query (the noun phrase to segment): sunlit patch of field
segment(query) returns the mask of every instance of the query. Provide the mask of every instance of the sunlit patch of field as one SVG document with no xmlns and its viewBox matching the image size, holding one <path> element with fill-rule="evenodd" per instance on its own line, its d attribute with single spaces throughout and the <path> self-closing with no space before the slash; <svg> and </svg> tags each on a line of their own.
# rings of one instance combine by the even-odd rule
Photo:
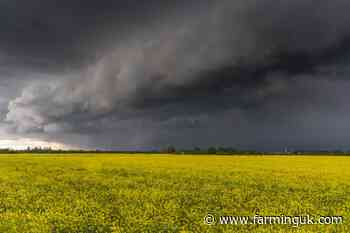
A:
<svg viewBox="0 0 350 233">
<path fill-rule="evenodd" d="M 350 232 L 350 157 L 312 156 L 202 156 L 148 155 L 92 155 L 0 155 L 0 232 L 23 232 L 27 233 L 56 232 L 82 232 L 86 233 L 99 232 L 315 232 Z M 263 216 L 282 215 L 343 216 L 345 223 L 336 225 L 307 225 L 296 228 L 288 225 L 247 225 L 241 226 L 205 225 L 203 218 L 208 213 L 215 215 L 253 216 L 257 213 Z"/>
</svg>

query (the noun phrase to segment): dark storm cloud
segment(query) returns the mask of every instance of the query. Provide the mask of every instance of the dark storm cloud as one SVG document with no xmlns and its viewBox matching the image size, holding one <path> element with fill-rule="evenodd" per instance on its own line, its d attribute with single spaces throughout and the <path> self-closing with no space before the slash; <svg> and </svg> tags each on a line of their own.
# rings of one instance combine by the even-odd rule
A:
<svg viewBox="0 0 350 233">
<path fill-rule="evenodd" d="M 297 0 L 195 1 L 130 1 L 39 1 L 24 2 L 20 1 L 4 2 L 3 26 L 1 30 L 0 49 L 3 53 L 5 64 L 11 63 L 18 67 L 27 67 L 47 74 L 47 80 L 38 79 L 25 86 L 21 94 L 9 102 L 6 121 L 13 124 L 17 132 L 40 134 L 57 137 L 70 134 L 84 135 L 94 142 L 86 146 L 101 144 L 112 146 L 128 145 L 132 147 L 170 142 L 188 146 L 195 144 L 210 144 L 210 139 L 216 144 L 228 144 L 236 140 L 238 145 L 252 146 L 250 140 L 256 141 L 255 146 L 274 145 L 264 140 L 265 136 L 260 137 L 255 133 L 269 129 L 275 134 L 266 138 L 281 138 L 282 133 L 293 132 L 286 139 L 297 145 L 304 145 L 298 135 L 304 134 L 311 119 L 321 123 L 314 126 L 322 131 L 322 124 L 337 115 L 327 118 L 327 113 L 341 111 L 343 115 L 350 113 L 343 105 L 348 96 L 344 93 L 336 95 L 347 83 L 350 49 L 349 2 L 344 0 L 326 1 Z M 315 144 L 315 135 L 310 133 L 309 144 Z M 295 132 L 284 125 L 296 123 Z M 302 115 L 305 119 L 306 125 L 299 123 Z M 215 129 L 222 135 L 214 139 Z"/>
<path fill-rule="evenodd" d="M 52 0 L 34 0 L 29 2 L 24 0 L 19 0 L 7 1 L 0 2 L 0 26 L 1 30 L 0 45 L 1 51 L 3 56 L 8 56 L 9 61 L 43 69 L 61 69 L 65 66 L 77 66 L 87 63 L 92 62 L 99 53 L 98 49 L 103 49 L 104 45 L 111 42 L 106 37 L 107 34 L 111 36 L 111 40 L 119 39 L 123 37 L 125 33 L 135 30 L 143 23 L 147 22 L 151 23 L 163 14 L 164 9 L 169 15 L 173 10 L 182 5 L 182 1 L 159 1 L 155 0 L 145 1 L 141 0 L 121 1 L 106 0 L 102 1 L 97 1 L 89 0 L 85 1 L 77 0 L 64 0 L 60 1 Z"/>
</svg>

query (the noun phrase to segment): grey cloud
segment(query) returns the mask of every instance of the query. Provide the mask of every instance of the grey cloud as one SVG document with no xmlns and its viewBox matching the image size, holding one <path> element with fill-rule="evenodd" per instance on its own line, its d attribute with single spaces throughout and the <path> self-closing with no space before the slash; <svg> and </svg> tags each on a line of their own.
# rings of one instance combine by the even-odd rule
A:
<svg viewBox="0 0 350 233">
<path fill-rule="evenodd" d="M 10 62 L 33 69 L 60 72 L 64 69 L 76 69 L 94 61 L 105 45 L 125 37 L 129 33 L 134 31 L 146 22 L 150 24 L 160 18 L 165 10 L 169 15 L 177 8 L 183 6 L 185 1 L 181 1 L 133 0 L 129 1 L 113 0 L 96 1 L 90 0 L 85 1 L 77 0 L 36 0 L 30 1 L 20 0 L 6 1 L 0 2 L 0 52 Z"/>
<path fill-rule="evenodd" d="M 223 132 L 223 136 L 216 139 L 231 143 L 226 135 L 246 135 L 239 140 L 241 145 L 249 146 L 249 136 L 257 142 L 269 144 L 262 138 L 252 136 L 256 130 L 272 127 L 276 133 L 279 127 L 283 132 L 288 131 L 283 121 L 274 123 L 280 116 L 292 122 L 305 114 L 305 119 L 314 113 L 306 110 L 309 106 L 323 109 L 320 114 L 331 109 L 334 104 L 331 100 L 342 103 L 346 95 L 334 96 L 335 91 L 329 96 L 325 93 L 330 85 L 347 85 L 346 76 L 350 45 L 349 41 L 350 3 L 344 0 L 326 1 L 285 0 L 277 2 L 272 0 L 225 1 L 205 2 L 196 10 L 194 6 L 199 6 L 199 1 L 191 1 L 191 7 L 186 12 L 175 10 L 166 17 L 166 3 L 158 8 L 160 23 L 148 19 L 147 4 L 139 6 L 137 26 L 121 37 L 114 37 L 98 30 L 96 25 L 104 25 L 105 30 L 119 24 L 118 17 L 113 15 L 120 5 L 112 6 L 110 14 L 103 3 L 100 11 L 89 12 L 90 6 L 80 14 L 91 13 L 93 17 L 78 19 L 76 27 L 72 26 L 65 31 L 70 36 L 76 28 L 81 29 L 73 39 L 77 41 L 71 44 L 68 39 L 51 35 L 52 26 L 47 28 L 38 21 L 31 30 L 40 30 L 26 43 L 20 42 L 30 53 L 39 46 L 43 53 L 50 52 L 53 58 L 66 57 L 68 62 L 76 63 L 74 53 L 83 58 L 89 57 L 83 51 L 96 51 L 100 55 L 87 64 L 61 77 L 25 87 L 21 95 L 10 102 L 6 120 L 14 124 L 19 133 L 61 134 L 66 133 L 87 134 L 92 138 L 103 138 L 114 137 L 110 144 L 140 135 L 136 142 L 140 144 L 152 143 L 162 143 L 173 140 L 186 145 L 179 135 L 189 135 L 193 138 L 198 137 L 193 144 L 206 142 L 214 132 L 214 128 Z M 101 41 L 108 41 L 108 49 L 100 49 L 97 44 L 84 39 L 83 25 L 91 25 L 92 33 L 101 33 Z M 51 51 L 53 37 L 61 42 L 57 45 L 64 47 L 64 51 Z M 124 27 L 132 23 L 132 12 L 122 17 Z M 82 42 L 93 45 L 91 50 L 76 45 Z M 48 47 L 33 43 L 38 39 L 48 43 Z M 340 66 L 345 74 L 334 74 L 333 69 L 339 70 Z M 113 21 L 100 16 L 112 14 Z M 119 132 L 130 132 L 123 139 Z M 342 106 L 332 108 L 335 112 L 340 111 Z M 48 33 L 48 37 L 42 38 L 37 36 Z M 253 118 L 262 112 L 263 117 Z M 300 132 L 306 127 L 299 125 Z M 135 127 L 136 122 L 141 122 L 139 127 Z M 294 138 L 296 144 L 301 143 Z"/>
</svg>

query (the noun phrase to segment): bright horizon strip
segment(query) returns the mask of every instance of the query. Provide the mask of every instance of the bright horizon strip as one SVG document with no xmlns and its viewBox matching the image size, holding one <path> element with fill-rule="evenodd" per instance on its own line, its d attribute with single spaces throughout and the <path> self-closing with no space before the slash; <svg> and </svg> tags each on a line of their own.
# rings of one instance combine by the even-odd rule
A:
<svg viewBox="0 0 350 233">
<path fill-rule="evenodd" d="M 41 140 L 31 139 L 26 138 L 24 139 L 11 139 L 1 140 L 0 138 L 0 149 L 7 149 L 20 150 L 24 150 L 28 148 L 40 147 L 42 148 L 49 147 L 56 150 L 60 149 L 64 150 L 73 149 L 77 149 L 73 147 L 68 145 L 56 142 L 53 142 Z"/>
</svg>

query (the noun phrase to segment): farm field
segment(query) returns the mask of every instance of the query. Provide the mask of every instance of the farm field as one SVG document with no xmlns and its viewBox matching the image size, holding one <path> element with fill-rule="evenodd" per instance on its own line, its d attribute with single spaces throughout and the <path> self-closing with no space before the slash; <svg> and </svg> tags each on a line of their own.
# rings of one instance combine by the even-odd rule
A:
<svg viewBox="0 0 350 233">
<path fill-rule="evenodd" d="M 29 155 L 0 155 L 0 232 L 49 233 L 68 233 L 81 232 L 85 233 L 106 232 L 267 232 L 350 232 L 350 156 L 232 156 L 136 155 L 89 154 L 77 155 Z M 290 225 L 262 225 L 256 224 L 222 225 L 218 222 L 219 216 L 253 216 L 257 213 L 261 216 L 299 216 L 309 215 L 317 218 L 321 216 L 343 216 L 343 223 L 324 225 L 319 224 L 294 226 Z M 216 224 L 206 225 L 203 218 L 209 213 L 216 218 Z"/>
</svg>

